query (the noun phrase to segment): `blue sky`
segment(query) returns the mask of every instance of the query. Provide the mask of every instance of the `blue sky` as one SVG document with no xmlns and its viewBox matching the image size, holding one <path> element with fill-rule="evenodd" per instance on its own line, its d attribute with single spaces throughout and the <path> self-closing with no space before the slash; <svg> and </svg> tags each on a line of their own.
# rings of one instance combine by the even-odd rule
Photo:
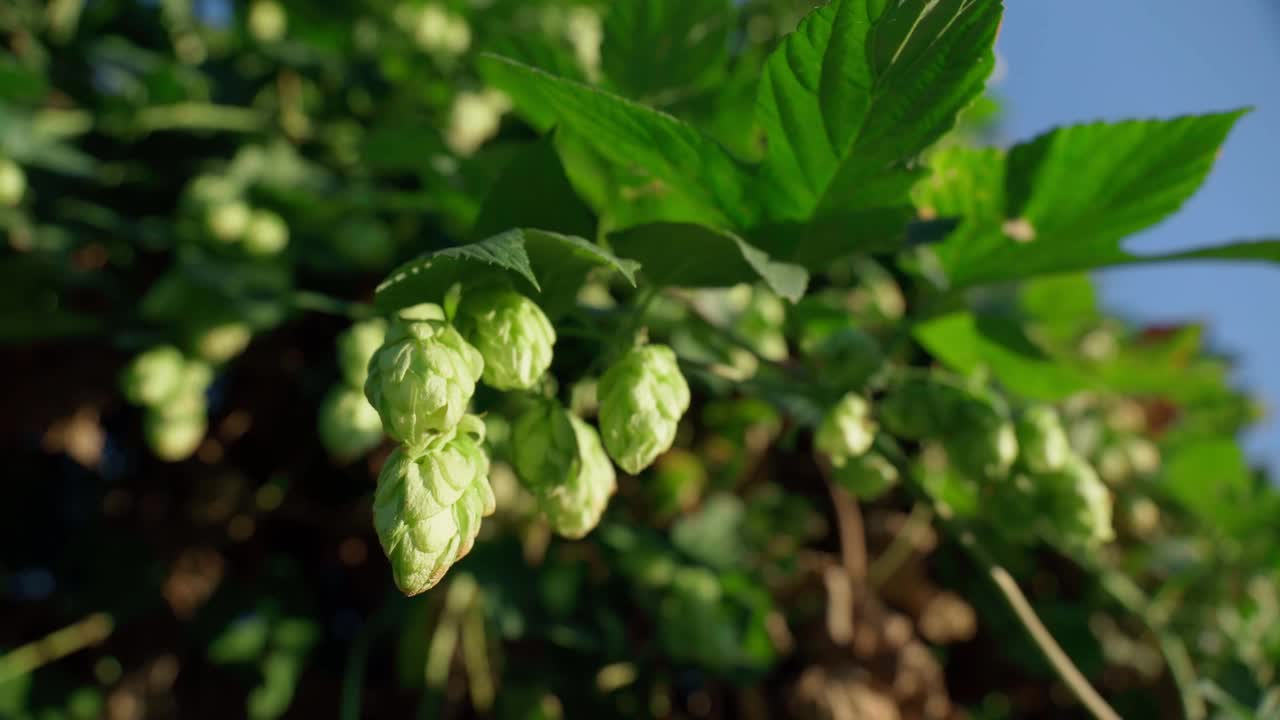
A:
<svg viewBox="0 0 1280 720">
<path fill-rule="evenodd" d="M 999 44 L 1003 77 L 996 91 L 1006 100 L 1006 134 L 1011 141 L 1025 139 L 1058 125 L 1102 119 L 1161 117 L 1253 106 L 1255 110 L 1237 125 L 1205 187 L 1174 217 L 1131 240 L 1131 250 L 1174 249 L 1245 238 L 1280 237 L 1280 4 L 1273 0 L 1071 0 L 1006 0 L 1006 17 Z M 1108 271 L 1099 275 L 1104 300 L 1110 308 L 1136 320 L 1152 322 L 1195 321 L 1206 322 L 1213 347 L 1238 357 L 1237 383 L 1254 391 L 1273 413 L 1280 410 L 1280 268 L 1240 264 L 1206 263 Z M 1280 473 L 1280 425 L 1272 415 L 1245 439 L 1252 457 Z"/>
</svg>

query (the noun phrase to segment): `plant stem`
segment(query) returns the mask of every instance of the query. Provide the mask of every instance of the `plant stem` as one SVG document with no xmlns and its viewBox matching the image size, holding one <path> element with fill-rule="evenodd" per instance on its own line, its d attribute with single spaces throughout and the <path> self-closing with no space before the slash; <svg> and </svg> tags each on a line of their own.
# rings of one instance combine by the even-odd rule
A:
<svg viewBox="0 0 1280 720">
<path fill-rule="evenodd" d="M 861 513 L 855 498 L 846 490 L 838 485 L 832 478 L 829 470 L 821 459 L 817 460 L 822 471 L 834 506 L 844 567 L 850 578 L 857 585 L 861 585 L 867 577 L 867 558 L 864 526 Z"/>
<path fill-rule="evenodd" d="M 370 305 L 343 300 L 319 293 L 308 291 L 299 290 L 293 292 L 291 296 L 293 306 L 299 309 L 355 319 L 366 319 L 377 315 L 376 311 Z"/>
<path fill-rule="evenodd" d="M 1004 597 L 1007 603 L 1046 659 L 1075 696 L 1097 720 L 1120 720 L 1120 716 L 1102 697 L 1075 665 L 1044 625 L 1010 573 L 996 562 L 978 542 L 972 532 L 963 529 L 956 536 L 960 543 L 983 569 Z"/>
<path fill-rule="evenodd" d="M 103 641 L 111 634 L 114 628 L 114 622 L 111 616 L 105 613 L 94 613 L 71 625 L 51 633 L 43 638 L 19 647 L 0 657 L 0 683 L 25 675 L 45 665 Z"/>
<path fill-rule="evenodd" d="M 872 588 L 879 588 L 890 579 L 909 557 L 915 545 L 916 537 L 932 519 L 932 512 L 926 503 L 920 502 L 914 506 L 911 513 L 900 530 L 895 536 L 888 547 L 871 563 L 868 573 L 868 581 Z"/>
</svg>

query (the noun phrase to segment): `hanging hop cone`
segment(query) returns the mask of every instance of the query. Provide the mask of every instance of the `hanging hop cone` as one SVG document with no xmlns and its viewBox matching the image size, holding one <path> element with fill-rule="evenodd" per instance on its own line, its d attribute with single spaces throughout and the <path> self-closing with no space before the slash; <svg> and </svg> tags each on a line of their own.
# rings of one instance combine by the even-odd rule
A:
<svg viewBox="0 0 1280 720">
<path fill-rule="evenodd" d="M 535 302 L 509 288 L 485 288 L 464 293 L 457 315 L 458 326 L 464 337 L 477 348 L 484 359 L 483 382 L 499 390 L 530 389 L 551 364 L 556 335 L 553 325 Z"/>
<path fill-rule="evenodd" d="M 481 355 L 452 326 L 440 321 L 426 320 L 420 321 L 397 318 L 389 326 L 385 342 L 371 358 L 364 387 L 366 397 L 380 415 L 385 433 L 407 446 L 410 454 L 416 457 L 437 434 L 450 430 L 462 419 L 485 365 Z"/>
<path fill-rule="evenodd" d="M 574 539 L 583 537 L 597 526 L 616 488 L 615 471 L 594 428 L 553 401 L 542 401 L 522 415 L 513 426 L 514 465 L 520 480 L 537 499 L 539 506 L 554 530 L 562 536 Z"/>
<path fill-rule="evenodd" d="M 484 422 L 475 416 L 464 416 L 457 427 L 436 435 L 415 457 L 402 446 L 390 455 L 379 476 L 374 499 L 374 523 L 382 547 L 391 564 L 396 585 L 407 595 L 416 595 L 436 585 L 452 565 L 470 552 L 483 518 L 495 512 L 495 498 L 488 479 L 489 460 L 483 448 Z"/>
<path fill-rule="evenodd" d="M 635 474 L 647 467 L 662 453 L 669 449 L 674 441 L 679 421 L 690 405 L 690 389 L 679 369 L 675 354 L 668 346 L 650 345 L 631 349 L 603 375 L 598 385 L 599 417 L 605 447 L 612 458 L 626 472 Z"/>
</svg>

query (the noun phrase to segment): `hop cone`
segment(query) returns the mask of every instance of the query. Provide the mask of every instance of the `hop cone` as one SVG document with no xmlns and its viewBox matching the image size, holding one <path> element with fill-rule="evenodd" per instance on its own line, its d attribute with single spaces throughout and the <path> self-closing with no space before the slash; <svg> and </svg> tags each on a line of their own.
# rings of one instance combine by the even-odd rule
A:
<svg viewBox="0 0 1280 720">
<path fill-rule="evenodd" d="M 121 381 L 123 393 L 130 402 L 139 405 L 153 406 L 161 403 L 176 392 L 181 384 L 185 360 L 181 352 L 177 348 L 170 346 L 159 346 L 146 351 L 137 356 L 126 368 L 122 374 Z"/>
<path fill-rule="evenodd" d="M 408 321 L 397 319 L 390 324 L 385 343 L 372 357 L 364 387 L 366 397 L 380 415 L 384 429 L 391 437 L 408 446 L 414 456 L 437 434 L 451 429 L 462 419 L 484 366 L 480 353 L 463 339 L 453 327 L 438 321 Z"/>
<path fill-rule="evenodd" d="M 144 438 L 156 457 L 169 462 L 181 461 L 191 456 L 199 446 L 207 432 L 207 421 L 204 414 L 171 414 L 156 410 L 148 410 L 144 418 Z"/>
<path fill-rule="evenodd" d="M 1016 426 L 1017 436 L 1022 462 L 1032 473 L 1045 473 L 1057 471 L 1064 467 L 1071 453 L 1070 442 L 1057 413 L 1051 406 L 1034 406 L 1025 411 Z"/>
<path fill-rule="evenodd" d="M 379 319 L 372 319 L 354 324 L 337 338 L 338 362 L 342 377 L 346 383 L 355 388 L 363 387 L 368 374 L 369 361 L 385 340 L 387 331 L 386 321 Z"/>
<path fill-rule="evenodd" d="M 520 417 L 513 428 L 514 461 L 519 478 L 537 499 L 539 506 L 557 533 L 572 539 L 581 538 L 596 527 L 616 487 L 615 471 L 594 428 L 554 402 L 540 403 Z"/>
<path fill-rule="evenodd" d="M 615 462 L 628 473 L 635 474 L 647 467 L 662 453 L 669 449 L 674 441 L 679 421 L 690 404 L 690 390 L 678 366 L 675 354 L 668 346 L 650 345 L 631 349 L 604 374 L 598 386 L 600 424 L 606 449 Z"/>
<path fill-rule="evenodd" d="M 838 468 L 843 466 L 851 459 L 862 455 L 870 449 L 878 426 L 871 417 L 871 405 L 866 399 L 856 393 L 848 393 L 827 414 L 819 427 L 815 437 L 815 446 L 822 452 L 829 456 L 833 465 Z"/>
<path fill-rule="evenodd" d="M 529 389 L 550 366 L 556 335 L 553 326 L 537 304 L 517 292 L 504 288 L 488 288 L 465 293 L 458 310 L 457 320 L 460 331 L 479 351 L 484 359 L 484 383 L 501 390 Z"/>
<path fill-rule="evenodd" d="M 155 455 L 163 460 L 174 462 L 188 458 L 194 453 L 203 439 L 207 430 L 207 404 L 205 393 L 212 380 L 212 369 L 202 361 L 183 361 L 176 380 L 166 395 L 160 401 L 148 403 L 144 423 L 144 437 Z"/>
<path fill-rule="evenodd" d="M 327 394 L 320 407 L 318 425 L 318 434 L 327 451 L 337 460 L 345 462 L 357 458 L 375 447 L 381 442 L 383 435 L 380 417 L 360 391 L 344 385 L 336 385 Z"/>
<path fill-rule="evenodd" d="M 999 479 L 1007 476 L 1018 455 L 1018 441 L 1014 427 L 993 404 L 975 396 L 956 411 L 952 426 L 944 437 L 943 442 L 952 463 L 961 471 L 975 478 Z"/>
<path fill-rule="evenodd" d="M 851 459 L 836 470 L 835 477 L 844 487 L 858 497 L 865 500 L 873 500 L 881 496 L 898 483 L 900 476 L 896 467 L 879 453 L 871 452 Z"/>
<path fill-rule="evenodd" d="M 1083 550 L 1093 549 L 1113 539 L 1114 535 L 1112 520 L 1113 511 L 1111 494 L 1094 469 L 1082 457 L 1071 455 L 1061 470 L 1035 476 L 1036 492 L 1041 499 L 1051 536 L 1068 548 Z"/>
<path fill-rule="evenodd" d="M 472 547 L 482 519 L 495 511 L 495 498 L 488 480 L 489 460 L 481 445 L 484 432 L 484 422 L 475 416 L 465 416 L 457 427 L 437 436 L 414 458 L 403 446 L 392 453 L 379 476 L 374 501 L 374 523 L 381 545 L 391 564 L 396 585 L 407 595 L 415 595 L 433 587 L 454 563 L 466 555 Z"/>
</svg>

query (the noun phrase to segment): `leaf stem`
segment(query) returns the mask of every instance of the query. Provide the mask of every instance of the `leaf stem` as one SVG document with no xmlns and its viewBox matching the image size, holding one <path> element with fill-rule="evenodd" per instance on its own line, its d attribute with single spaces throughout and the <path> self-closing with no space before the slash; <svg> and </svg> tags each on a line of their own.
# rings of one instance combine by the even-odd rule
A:
<svg viewBox="0 0 1280 720">
<path fill-rule="evenodd" d="M 926 503 L 918 502 L 914 507 L 902 527 L 885 550 L 872 562 L 868 571 L 868 581 L 871 587 L 879 588 L 892 577 L 908 558 L 915 546 L 916 538 L 932 519 L 933 513 Z"/>
<path fill-rule="evenodd" d="M 374 317 L 377 313 L 372 306 L 366 304 L 348 301 L 311 291 L 297 290 L 292 293 L 290 298 L 293 306 L 298 309 L 306 311 L 311 311 L 359 320 Z"/>
<path fill-rule="evenodd" d="M 114 619 L 106 613 L 94 613 L 75 623 L 51 633 L 40 639 L 19 647 L 0 657 L 0 684 L 34 671 L 43 666 L 105 640 L 114 630 Z"/>
<path fill-rule="evenodd" d="M 1075 665 L 1044 625 L 1010 573 L 995 561 L 979 543 L 970 530 L 961 530 L 954 535 L 973 560 L 979 564 L 1003 596 L 1006 602 L 1043 655 L 1074 695 L 1097 720 L 1120 720 L 1120 716 L 1102 697 Z"/>
</svg>

